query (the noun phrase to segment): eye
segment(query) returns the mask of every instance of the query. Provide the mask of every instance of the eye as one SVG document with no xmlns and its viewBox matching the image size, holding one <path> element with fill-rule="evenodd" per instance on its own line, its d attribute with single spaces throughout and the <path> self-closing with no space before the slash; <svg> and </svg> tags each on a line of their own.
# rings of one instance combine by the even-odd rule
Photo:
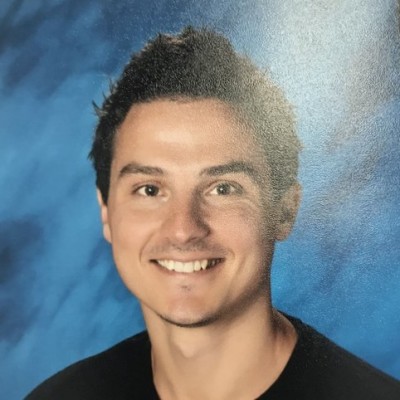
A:
<svg viewBox="0 0 400 400">
<path fill-rule="evenodd" d="M 158 195 L 160 190 L 157 186 L 149 184 L 142 186 L 134 192 L 142 196 L 150 197 L 154 197 Z"/>
<path fill-rule="evenodd" d="M 242 188 L 238 185 L 235 185 L 231 183 L 223 182 L 225 183 L 220 183 L 215 186 L 210 192 L 211 195 L 225 196 L 242 194 L 241 193 L 243 192 Z"/>
</svg>

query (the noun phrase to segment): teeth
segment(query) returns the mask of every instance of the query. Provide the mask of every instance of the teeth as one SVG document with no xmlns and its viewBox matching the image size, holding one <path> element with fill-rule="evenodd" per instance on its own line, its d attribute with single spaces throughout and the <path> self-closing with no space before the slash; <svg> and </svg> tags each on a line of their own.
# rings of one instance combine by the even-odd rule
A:
<svg viewBox="0 0 400 400">
<path fill-rule="evenodd" d="M 220 261 L 220 259 L 211 259 L 213 260 L 209 260 L 207 266 L 208 267 L 212 267 L 219 263 Z"/>
<path fill-rule="evenodd" d="M 180 272 L 188 272 L 186 273 L 194 272 L 194 263 L 192 262 L 188 263 L 182 263 L 182 271 Z"/>
<path fill-rule="evenodd" d="M 174 262 L 174 265 L 173 270 L 177 271 L 178 272 L 184 272 L 184 263 L 180 262 Z"/>
<path fill-rule="evenodd" d="M 201 268 L 201 261 L 195 261 L 194 264 L 194 271 L 199 271 Z"/>
<path fill-rule="evenodd" d="M 213 259 L 211 260 L 198 260 L 190 262 L 184 262 L 169 260 L 157 260 L 157 263 L 163 267 L 171 271 L 181 272 L 186 273 L 191 273 L 206 269 L 208 267 L 213 267 L 221 260 L 217 259 Z"/>
</svg>

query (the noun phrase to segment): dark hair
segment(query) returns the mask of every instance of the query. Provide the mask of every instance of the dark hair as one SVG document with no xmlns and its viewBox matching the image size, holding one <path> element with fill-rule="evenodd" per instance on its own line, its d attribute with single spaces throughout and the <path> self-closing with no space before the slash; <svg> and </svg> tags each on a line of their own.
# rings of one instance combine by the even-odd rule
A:
<svg viewBox="0 0 400 400">
<path fill-rule="evenodd" d="M 99 119 L 89 157 L 93 162 L 96 173 L 96 184 L 100 191 L 104 202 L 107 204 L 110 180 L 110 172 L 113 153 L 113 143 L 117 130 L 124 120 L 132 105 L 163 98 L 176 99 L 198 99 L 211 98 L 221 100 L 231 105 L 237 114 L 252 130 L 261 141 L 271 173 L 272 186 L 279 195 L 296 181 L 300 143 L 296 135 L 294 116 L 290 105 L 283 93 L 272 81 L 246 58 L 237 54 L 228 40 L 219 34 L 211 30 L 188 27 L 176 36 L 160 34 L 131 58 L 118 81 L 113 85 L 101 108 L 95 106 Z"/>
</svg>

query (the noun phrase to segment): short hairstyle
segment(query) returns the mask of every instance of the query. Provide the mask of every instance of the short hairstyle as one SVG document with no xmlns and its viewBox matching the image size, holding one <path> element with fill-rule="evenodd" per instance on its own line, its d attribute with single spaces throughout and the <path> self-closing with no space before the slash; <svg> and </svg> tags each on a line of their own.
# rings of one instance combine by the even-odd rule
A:
<svg viewBox="0 0 400 400">
<path fill-rule="evenodd" d="M 105 99 L 101 107 L 95 105 L 98 121 L 89 157 L 92 161 L 96 172 L 96 184 L 106 205 L 110 183 L 110 173 L 113 154 L 113 145 L 117 131 L 133 105 L 160 99 L 217 99 L 229 104 L 261 142 L 270 171 L 273 190 L 279 195 L 296 181 L 300 143 L 295 132 L 295 120 L 291 106 L 280 88 L 275 84 L 247 58 L 236 53 L 229 41 L 219 33 L 203 28 L 187 27 L 178 35 L 160 34 L 146 44 L 142 50 L 134 54 L 118 80 L 111 86 L 109 95 Z"/>
</svg>

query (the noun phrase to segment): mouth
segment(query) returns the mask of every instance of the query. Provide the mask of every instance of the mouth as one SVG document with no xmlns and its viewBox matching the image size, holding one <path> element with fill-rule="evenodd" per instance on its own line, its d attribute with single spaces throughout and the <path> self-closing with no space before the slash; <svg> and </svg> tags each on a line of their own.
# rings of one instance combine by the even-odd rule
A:
<svg viewBox="0 0 400 400">
<path fill-rule="evenodd" d="M 151 260 L 156 264 L 169 271 L 173 271 L 183 273 L 193 273 L 200 272 L 205 270 L 210 269 L 221 263 L 224 260 L 221 258 L 215 258 L 211 259 L 206 259 L 196 260 L 188 262 L 184 262 L 172 260 L 165 259 L 161 260 Z"/>
</svg>

